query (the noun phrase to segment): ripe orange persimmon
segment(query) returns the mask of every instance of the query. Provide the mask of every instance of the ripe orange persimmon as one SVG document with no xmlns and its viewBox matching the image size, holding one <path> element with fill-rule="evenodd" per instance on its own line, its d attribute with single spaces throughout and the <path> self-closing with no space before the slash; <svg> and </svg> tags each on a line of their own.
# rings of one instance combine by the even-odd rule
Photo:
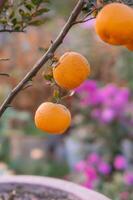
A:
<svg viewBox="0 0 133 200">
<path fill-rule="evenodd" d="M 73 89 L 77 87 L 83 82 L 84 82 L 86 78 L 90 75 L 90 65 L 85 57 L 84 58 L 81 54 L 74 52 L 67 52 L 59 59 L 59 63 L 53 70 L 53 76 L 56 83 L 61 87 L 69 90 Z"/>
<path fill-rule="evenodd" d="M 71 115 L 68 109 L 63 105 L 49 102 L 45 102 L 40 105 L 35 114 L 35 123 L 36 127 L 45 132 L 51 133 L 54 134 L 61 134 L 65 132 L 70 125 L 71 121 Z"/>
<path fill-rule="evenodd" d="M 130 49 L 128 50 L 133 51 L 133 41 L 127 44 L 126 45 L 127 49 Z"/>
<path fill-rule="evenodd" d="M 96 22 L 95 27 L 97 33 L 103 41 L 113 45 L 124 45 L 126 44 L 132 39 L 133 35 L 133 9 L 130 7 L 124 4 L 118 3 L 110 3 L 102 8 L 100 12 L 98 14 L 96 18 Z"/>
</svg>

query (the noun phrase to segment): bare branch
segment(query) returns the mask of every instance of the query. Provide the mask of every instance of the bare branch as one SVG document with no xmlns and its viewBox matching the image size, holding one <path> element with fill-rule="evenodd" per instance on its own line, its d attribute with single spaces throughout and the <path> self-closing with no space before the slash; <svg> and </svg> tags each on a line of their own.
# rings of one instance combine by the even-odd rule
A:
<svg viewBox="0 0 133 200">
<path fill-rule="evenodd" d="M 92 15 L 92 13 L 96 12 L 101 8 L 98 8 L 94 7 L 96 8 L 92 10 L 88 13 L 80 20 L 74 22 L 74 24 L 77 24 L 86 22 L 90 20 L 95 19 L 95 16 L 93 16 L 89 18 L 88 17 Z"/>
<path fill-rule="evenodd" d="M 6 73 L 0 73 L 0 76 L 5 76 L 10 77 L 10 75 Z"/>
<path fill-rule="evenodd" d="M 77 4 L 71 14 L 68 20 L 63 28 L 60 33 L 55 40 L 51 45 L 47 51 L 33 67 L 26 75 L 18 84 L 11 92 L 7 97 L 3 103 L 0 108 L 0 118 L 6 109 L 8 104 L 9 106 L 13 100 L 16 96 L 24 87 L 29 81 L 30 80 L 34 77 L 43 66 L 46 62 L 54 56 L 54 53 L 59 46 L 60 46 L 64 39 L 67 34 L 73 25 L 74 21 L 75 22 L 85 3 L 85 0 L 79 0 Z"/>
<path fill-rule="evenodd" d="M 15 32 L 20 33 L 18 32 L 22 33 L 20 32 L 27 32 L 24 30 L 20 30 L 8 29 L 0 29 L 0 33 L 1 32 L 14 33 Z"/>
<path fill-rule="evenodd" d="M 0 62 L 3 61 L 9 61 L 11 59 L 9 58 L 0 58 Z"/>
<path fill-rule="evenodd" d="M 80 20 L 75 22 L 74 24 L 84 23 L 93 19 L 95 19 L 95 17 L 90 17 L 92 18 L 88 18 L 84 20 Z"/>
<path fill-rule="evenodd" d="M 25 86 L 24 86 L 22 90 L 24 90 L 32 86 L 34 84 L 30 83 L 28 84 Z"/>
</svg>

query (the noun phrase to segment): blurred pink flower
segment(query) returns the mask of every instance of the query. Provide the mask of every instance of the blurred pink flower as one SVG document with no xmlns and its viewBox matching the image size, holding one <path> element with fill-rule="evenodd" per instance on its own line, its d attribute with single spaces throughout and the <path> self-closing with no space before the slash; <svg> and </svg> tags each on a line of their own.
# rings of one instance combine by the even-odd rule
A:
<svg viewBox="0 0 133 200">
<path fill-rule="evenodd" d="M 129 186 L 133 186 L 133 172 L 126 172 L 124 176 L 124 180 L 125 184 Z"/>
<path fill-rule="evenodd" d="M 88 156 L 87 161 L 88 163 L 94 165 L 98 164 L 101 160 L 100 156 L 96 153 L 94 153 L 96 152 L 92 153 Z"/>
<path fill-rule="evenodd" d="M 100 108 L 95 108 L 97 109 L 93 109 L 91 112 L 91 117 L 93 117 L 93 118 L 98 120 L 99 122 L 104 123 L 111 123 L 114 119 L 116 116 L 115 111 L 113 109 L 109 108 L 102 109 Z"/>
<path fill-rule="evenodd" d="M 114 165 L 115 169 L 119 170 L 123 170 L 127 168 L 127 164 L 128 164 L 126 159 L 123 155 L 119 155 L 115 157 L 114 161 Z"/>
<path fill-rule="evenodd" d="M 83 92 L 95 92 L 98 86 L 96 81 L 92 80 L 87 80 L 77 88 L 74 90 L 78 93 Z"/>
<path fill-rule="evenodd" d="M 126 191 L 122 192 L 120 194 L 120 200 L 128 200 L 129 198 L 129 193 Z"/>
<path fill-rule="evenodd" d="M 80 102 L 81 106 L 85 107 L 89 106 L 90 110 L 90 113 L 91 117 L 97 120 L 101 123 L 105 123 L 108 124 L 112 122 L 114 120 L 118 120 L 123 123 L 128 119 L 127 112 L 128 107 L 130 103 L 129 96 L 130 98 L 130 92 L 128 88 L 126 87 L 120 87 L 114 84 L 108 84 L 105 86 L 101 87 L 99 86 L 97 81 L 93 80 L 87 80 L 79 87 L 75 90 L 79 95 L 80 93 Z"/>
<path fill-rule="evenodd" d="M 86 174 L 89 180 L 96 180 L 97 178 L 97 173 L 95 168 L 89 165 L 90 166 L 87 166 L 85 170 L 85 174 Z"/>
<path fill-rule="evenodd" d="M 118 88 L 113 84 L 109 84 L 103 87 L 99 88 L 99 92 L 101 97 L 102 102 L 100 103 L 105 107 L 109 107 L 109 109 L 111 105 L 112 106 L 113 101 L 114 103 L 114 98 L 118 92 Z"/>
<path fill-rule="evenodd" d="M 78 162 L 75 167 L 75 170 L 81 172 L 85 170 L 86 166 L 86 162 L 82 160 L 83 161 Z"/>
<path fill-rule="evenodd" d="M 106 175 L 110 174 L 111 170 L 111 166 L 107 163 L 103 161 L 104 162 L 99 163 L 98 168 L 99 172 L 104 175 Z"/>
<path fill-rule="evenodd" d="M 100 121 L 104 123 L 108 123 L 112 122 L 115 117 L 115 111 L 114 110 L 110 108 L 105 108 L 107 109 L 103 109 L 101 113 L 100 120 Z"/>
<path fill-rule="evenodd" d="M 92 80 L 88 80 L 86 81 L 79 87 L 75 90 L 79 95 L 80 93 L 81 100 L 80 102 L 81 104 L 86 106 L 91 105 L 93 106 L 99 104 L 101 102 L 101 98 L 99 94 L 99 91 L 98 86 L 96 81 Z"/>
</svg>

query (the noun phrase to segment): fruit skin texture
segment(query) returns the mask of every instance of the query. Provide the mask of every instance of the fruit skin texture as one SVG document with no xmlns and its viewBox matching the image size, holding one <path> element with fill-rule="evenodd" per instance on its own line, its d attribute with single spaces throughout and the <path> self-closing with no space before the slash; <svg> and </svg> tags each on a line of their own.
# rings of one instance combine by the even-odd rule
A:
<svg viewBox="0 0 133 200">
<path fill-rule="evenodd" d="M 42 103 L 36 111 L 35 116 L 35 124 L 37 128 L 45 132 L 47 132 L 53 134 L 61 134 L 65 132 L 70 125 L 71 121 L 71 115 L 68 109 L 63 105 L 49 102 L 44 102 L 46 103 Z"/>
<path fill-rule="evenodd" d="M 59 60 L 59 64 L 53 69 L 53 76 L 56 83 L 62 88 L 64 88 L 69 90 L 74 89 L 77 87 L 86 80 L 90 73 L 90 65 L 85 57 L 84 58 L 81 54 L 74 52 L 67 52 L 62 56 L 61 56 Z"/>
<path fill-rule="evenodd" d="M 132 42 L 127 44 L 126 46 L 128 50 L 133 51 L 133 40 Z"/>
<path fill-rule="evenodd" d="M 130 7 L 126 5 L 119 3 L 110 3 L 102 8 L 100 12 L 98 14 L 96 18 L 96 22 L 95 27 L 97 33 L 103 41 L 113 45 L 124 45 L 128 43 L 129 43 L 133 36 L 133 9 Z"/>
</svg>

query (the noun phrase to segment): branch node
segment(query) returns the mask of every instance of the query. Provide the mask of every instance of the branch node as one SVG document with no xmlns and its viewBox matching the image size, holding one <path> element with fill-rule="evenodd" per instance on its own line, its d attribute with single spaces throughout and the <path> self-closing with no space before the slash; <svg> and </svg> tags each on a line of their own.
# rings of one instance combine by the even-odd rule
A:
<svg viewBox="0 0 133 200">
<path fill-rule="evenodd" d="M 6 73 L 0 73 L 0 76 L 3 76 L 10 77 L 10 75 Z"/>
</svg>

